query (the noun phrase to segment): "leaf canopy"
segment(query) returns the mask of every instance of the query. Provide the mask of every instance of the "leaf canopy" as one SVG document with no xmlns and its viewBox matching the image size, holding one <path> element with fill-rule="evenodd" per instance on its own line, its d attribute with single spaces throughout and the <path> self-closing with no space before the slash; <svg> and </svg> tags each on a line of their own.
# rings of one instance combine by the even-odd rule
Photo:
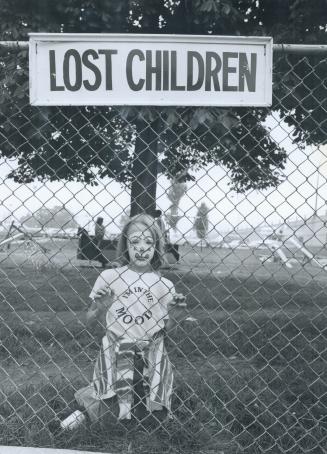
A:
<svg viewBox="0 0 327 454">
<path fill-rule="evenodd" d="M 39 179 L 80 181 L 94 185 L 106 175 L 128 185 L 133 178 L 134 146 L 139 122 L 149 125 L 159 117 L 160 125 L 151 141 L 151 146 L 159 151 L 159 170 L 171 178 L 188 169 L 195 169 L 211 163 L 224 165 L 229 171 L 234 189 L 244 191 L 252 188 L 261 189 L 277 185 L 282 181 L 286 155 L 285 150 L 273 141 L 264 124 L 272 109 L 263 108 L 154 108 L 124 107 L 120 108 L 102 107 L 57 107 L 37 108 L 29 105 L 28 92 L 28 71 L 27 50 L 0 48 L 0 152 L 2 156 L 18 159 L 18 168 L 9 175 L 20 183 Z M 110 1 L 63 0 L 59 2 L 48 0 L 0 0 L 1 11 L 0 32 L 2 40 L 26 40 L 29 32 L 95 32 L 172 33 L 246 35 L 272 35 L 275 42 L 325 43 L 327 16 L 325 1 L 245 0 L 180 0 L 160 1 L 156 0 Z M 324 143 L 326 135 L 327 88 L 324 82 L 327 73 L 326 60 L 316 57 L 281 56 L 274 63 L 274 109 L 294 130 L 294 141 L 300 143 Z M 190 178 L 190 174 L 186 172 L 185 179 Z"/>
</svg>

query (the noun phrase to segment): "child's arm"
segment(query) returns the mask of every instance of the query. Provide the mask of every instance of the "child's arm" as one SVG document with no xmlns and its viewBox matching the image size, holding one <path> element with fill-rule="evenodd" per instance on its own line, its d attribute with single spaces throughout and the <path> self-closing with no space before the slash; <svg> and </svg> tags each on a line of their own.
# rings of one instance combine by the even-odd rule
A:
<svg viewBox="0 0 327 454">
<path fill-rule="evenodd" d="M 166 320 L 165 327 L 167 331 L 170 331 L 178 326 L 181 322 L 185 320 L 187 316 L 187 305 L 185 301 L 186 297 L 182 294 L 175 294 L 171 303 L 168 304 L 168 310 L 169 318 Z"/>
<path fill-rule="evenodd" d="M 106 286 L 97 290 L 93 296 L 91 305 L 87 312 L 86 316 L 87 326 L 91 329 L 99 328 L 101 329 L 105 328 L 106 324 L 106 315 L 108 310 L 111 306 L 113 302 L 114 297 L 114 293 L 107 284 Z"/>
</svg>

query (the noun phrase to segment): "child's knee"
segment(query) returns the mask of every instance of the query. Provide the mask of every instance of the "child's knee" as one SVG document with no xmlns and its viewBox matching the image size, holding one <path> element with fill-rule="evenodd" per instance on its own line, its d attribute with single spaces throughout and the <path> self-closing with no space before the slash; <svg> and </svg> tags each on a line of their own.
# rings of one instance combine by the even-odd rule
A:
<svg viewBox="0 0 327 454">
<path fill-rule="evenodd" d="M 78 404 L 84 406 L 84 404 L 90 401 L 95 400 L 94 391 L 93 387 L 89 386 L 87 386 L 85 387 L 80 389 L 75 392 L 74 397 Z"/>
<path fill-rule="evenodd" d="M 74 395 L 76 401 L 79 405 L 85 409 L 92 422 L 98 420 L 100 412 L 100 405 L 101 401 L 95 397 L 94 390 L 92 386 L 88 386 L 83 388 L 76 391 Z"/>
</svg>

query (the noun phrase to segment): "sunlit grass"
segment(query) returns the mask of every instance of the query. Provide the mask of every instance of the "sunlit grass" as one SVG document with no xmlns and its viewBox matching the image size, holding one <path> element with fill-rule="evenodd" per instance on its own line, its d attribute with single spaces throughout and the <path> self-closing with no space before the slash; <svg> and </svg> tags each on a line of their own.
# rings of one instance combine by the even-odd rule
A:
<svg viewBox="0 0 327 454">
<path fill-rule="evenodd" d="M 105 427 L 84 428 L 74 431 L 53 433 L 50 426 L 77 408 L 74 399 L 74 391 L 88 382 L 98 347 L 84 326 L 89 291 L 99 271 L 91 269 L 78 270 L 71 268 L 62 273 L 58 270 L 48 270 L 36 278 L 31 270 L 11 270 L 10 277 L 2 276 L 0 369 L 1 382 L 0 413 L 0 444 L 74 448 L 122 453 L 216 453 L 220 451 L 228 453 L 246 452 L 250 454 L 265 452 L 279 453 L 324 452 L 327 432 L 326 339 L 327 335 L 325 282 L 278 279 L 274 276 L 259 280 L 256 276 L 208 275 L 195 276 L 191 273 L 165 272 L 168 278 L 175 282 L 177 290 L 186 293 L 190 315 L 197 319 L 196 323 L 188 322 L 173 332 L 168 342 L 171 359 L 175 367 L 175 389 L 173 401 L 173 418 L 156 427 L 135 425 L 127 430 L 112 416 Z"/>
</svg>

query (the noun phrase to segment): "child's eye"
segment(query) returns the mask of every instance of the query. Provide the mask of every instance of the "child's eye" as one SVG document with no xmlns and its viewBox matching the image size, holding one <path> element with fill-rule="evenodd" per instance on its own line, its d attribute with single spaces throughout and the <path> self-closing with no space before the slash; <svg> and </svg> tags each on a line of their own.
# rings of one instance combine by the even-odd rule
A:
<svg viewBox="0 0 327 454">
<path fill-rule="evenodd" d="M 134 245 L 139 243 L 139 240 L 137 239 L 133 239 L 129 241 L 131 242 L 130 243 Z"/>
</svg>

